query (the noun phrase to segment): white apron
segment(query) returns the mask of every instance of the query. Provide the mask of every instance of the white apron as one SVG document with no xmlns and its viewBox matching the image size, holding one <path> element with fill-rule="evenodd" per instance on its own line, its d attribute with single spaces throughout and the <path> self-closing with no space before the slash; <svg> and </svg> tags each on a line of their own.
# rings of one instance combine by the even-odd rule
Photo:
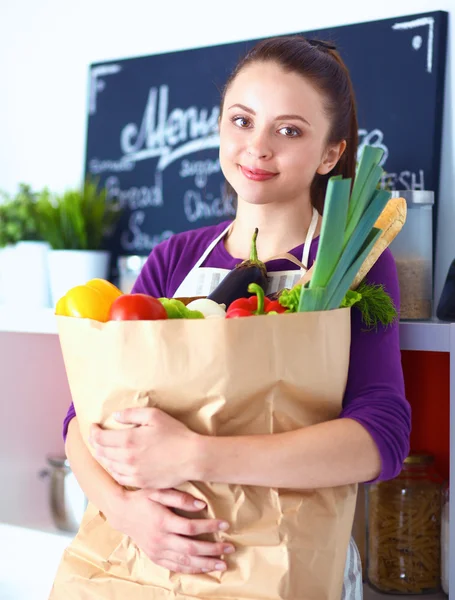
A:
<svg viewBox="0 0 455 600">
<path fill-rule="evenodd" d="M 228 274 L 231 270 L 219 268 L 201 266 L 219 242 L 223 240 L 232 227 L 231 223 L 218 237 L 213 240 L 188 274 L 175 292 L 174 297 L 185 297 L 208 296 Z M 314 207 L 312 218 L 304 244 L 301 262 L 290 254 L 274 257 L 270 260 L 277 258 L 285 258 L 300 267 L 299 270 L 286 270 L 267 273 L 269 282 L 266 292 L 268 294 L 274 293 L 283 288 L 292 288 L 308 270 L 308 260 L 310 248 L 317 226 L 319 215 Z M 341 600 L 362 600 L 363 594 L 362 573 L 360 555 L 352 537 L 348 549 Z"/>
<path fill-rule="evenodd" d="M 208 296 L 227 275 L 231 270 L 225 269 L 201 266 L 218 243 L 225 237 L 232 227 L 231 223 L 218 237 L 214 239 L 185 278 L 175 293 L 174 297 L 183 297 Z M 298 282 L 308 269 L 308 260 L 310 248 L 317 226 L 319 215 L 316 209 L 313 209 L 313 216 L 307 234 L 303 250 L 301 262 L 290 254 L 274 257 L 270 260 L 277 258 L 285 258 L 296 264 L 301 268 L 298 270 L 288 270 L 272 272 L 268 273 L 269 284 L 266 293 L 270 294 L 284 288 L 291 288 Z"/>
</svg>

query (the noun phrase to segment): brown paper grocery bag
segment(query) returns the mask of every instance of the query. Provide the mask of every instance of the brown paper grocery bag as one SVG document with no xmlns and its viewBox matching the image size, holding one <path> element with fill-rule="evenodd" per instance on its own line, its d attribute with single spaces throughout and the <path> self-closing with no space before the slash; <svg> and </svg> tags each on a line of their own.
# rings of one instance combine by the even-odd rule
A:
<svg viewBox="0 0 455 600">
<path fill-rule="evenodd" d="M 59 335 L 69 382 L 83 438 L 87 442 L 90 423 L 98 423 L 113 428 L 112 412 L 132 406 L 157 406 L 198 432 L 216 436 L 278 433 L 292 430 L 335 418 L 339 415 L 347 379 L 350 345 L 350 309 L 341 309 L 326 312 L 303 313 L 236 319 L 176 320 L 148 322 L 110 322 L 103 324 L 89 320 L 58 317 Z M 127 537 L 113 530 L 95 506 L 89 505 L 78 534 L 65 552 L 51 592 L 51 600 L 169 600 L 279 600 L 340 600 L 343 576 L 356 500 L 356 485 L 314 490 L 297 490 L 191 482 L 179 487 L 208 503 L 204 516 L 224 519 L 230 523 L 230 530 L 213 535 L 212 540 L 230 542 L 236 546 L 236 553 L 225 557 L 228 571 L 198 575 L 178 574 L 156 565 Z"/>
</svg>

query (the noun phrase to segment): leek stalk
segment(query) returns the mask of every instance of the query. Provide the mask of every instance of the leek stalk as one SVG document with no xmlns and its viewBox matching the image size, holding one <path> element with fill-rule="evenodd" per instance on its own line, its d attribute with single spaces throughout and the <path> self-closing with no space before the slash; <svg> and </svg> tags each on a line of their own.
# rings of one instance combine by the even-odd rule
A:
<svg viewBox="0 0 455 600">
<path fill-rule="evenodd" d="M 298 311 L 307 311 L 331 310 L 340 306 L 356 275 L 381 233 L 374 225 L 391 197 L 391 193 L 385 190 L 377 190 L 383 171 L 379 164 L 383 154 L 383 149 L 366 146 L 362 155 L 351 192 L 351 180 L 340 176 L 330 178 L 327 188 L 317 257 L 312 278 L 301 290 Z"/>
</svg>

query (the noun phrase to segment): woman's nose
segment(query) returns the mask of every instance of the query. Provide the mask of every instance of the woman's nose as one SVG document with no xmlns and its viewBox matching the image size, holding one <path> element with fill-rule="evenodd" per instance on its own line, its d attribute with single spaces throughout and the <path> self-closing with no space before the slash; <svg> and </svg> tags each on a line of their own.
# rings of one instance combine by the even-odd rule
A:
<svg viewBox="0 0 455 600">
<path fill-rule="evenodd" d="M 268 139 L 266 134 L 258 132 L 252 135 L 249 140 L 247 151 L 253 158 L 260 159 L 258 158 L 264 159 L 268 158 L 273 154 L 272 147 Z"/>
</svg>

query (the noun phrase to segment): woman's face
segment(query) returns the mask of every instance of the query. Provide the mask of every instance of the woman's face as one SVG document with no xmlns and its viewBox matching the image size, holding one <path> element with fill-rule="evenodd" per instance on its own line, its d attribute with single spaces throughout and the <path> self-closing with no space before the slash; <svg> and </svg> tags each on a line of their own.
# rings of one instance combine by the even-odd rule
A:
<svg viewBox="0 0 455 600">
<path fill-rule="evenodd" d="M 326 148 L 326 141 L 330 126 L 330 122 L 324 111 L 323 98 L 319 91 L 305 78 L 294 72 L 285 72 L 276 62 L 253 63 L 239 73 L 227 90 L 220 122 L 220 163 L 224 176 L 236 191 L 240 201 L 255 204 L 300 201 L 305 198 L 309 199 L 310 186 L 316 172 L 324 174 L 330 171 L 336 163 L 340 155 L 336 148 Z"/>
</svg>

